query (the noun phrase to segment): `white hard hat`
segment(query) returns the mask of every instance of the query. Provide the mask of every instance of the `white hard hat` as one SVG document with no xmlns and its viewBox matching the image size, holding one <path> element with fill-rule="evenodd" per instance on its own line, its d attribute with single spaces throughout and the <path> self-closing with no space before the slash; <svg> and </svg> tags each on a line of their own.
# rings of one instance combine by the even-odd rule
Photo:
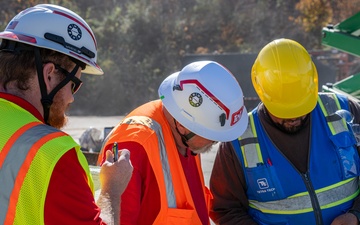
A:
<svg viewBox="0 0 360 225">
<path fill-rule="evenodd" d="M 53 50 L 65 54 L 86 64 L 88 66 L 81 72 L 99 75 L 103 74 L 102 69 L 96 64 L 97 54 L 97 45 L 95 37 L 89 25 L 79 16 L 70 10 L 60 6 L 49 4 L 40 4 L 24 10 L 15 16 L 9 23 L 4 31 L 0 33 L 0 38 L 23 43 L 30 45 Z"/>
<path fill-rule="evenodd" d="M 161 84 L 158 91 L 160 99 L 162 99 L 163 105 L 176 120 L 190 131 L 204 138 L 215 141 L 230 141 L 235 139 L 242 135 L 246 128 L 248 123 L 248 118 L 247 111 L 244 105 L 242 89 L 233 75 L 224 67 L 217 62 L 209 61 L 197 61 L 186 66 L 179 72 L 174 73 L 166 78 Z"/>
</svg>

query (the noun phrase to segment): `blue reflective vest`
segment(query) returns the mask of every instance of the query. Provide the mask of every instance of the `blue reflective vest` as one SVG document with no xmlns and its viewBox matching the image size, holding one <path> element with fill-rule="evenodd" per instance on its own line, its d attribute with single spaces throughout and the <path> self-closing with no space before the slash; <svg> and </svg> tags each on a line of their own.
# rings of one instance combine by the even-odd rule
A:
<svg viewBox="0 0 360 225">
<path fill-rule="evenodd" d="M 255 109 L 249 113 L 249 125 L 244 135 L 232 143 L 243 168 L 247 185 L 247 193 L 250 208 L 249 213 L 258 224 L 265 225 L 275 224 L 282 225 L 315 225 L 329 224 L 338 216 L 344 213 L 352 206 L 354 198 L 359 194 L 358 176 L 359 172 L 359 156 L 356 149 L 356 141 L 345 120 L 333 113 L 339 109 L 348 110 L 348 102 L 346 98 L 328 93 L 320 93 L 317 106 L 311 113 L 311 126 L 310 147 L 308 165 L 308 171 L 304 174 L 300 173 L 274 145 L 261 125 Z"/>
</svg>

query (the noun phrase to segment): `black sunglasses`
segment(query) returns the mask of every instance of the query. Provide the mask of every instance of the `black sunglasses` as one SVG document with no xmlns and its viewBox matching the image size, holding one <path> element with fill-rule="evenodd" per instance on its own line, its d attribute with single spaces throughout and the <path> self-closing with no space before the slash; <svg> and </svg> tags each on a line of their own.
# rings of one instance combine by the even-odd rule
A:
<svg viewBox="0 0 360 225">
<path fill-rule="evenodd" d="M 76 76 L 72 76 L 70 79 L 72 83 L 71 86 L 72 94 L 74 95 L 80 88 L 82 84 L 82 81 L 78 78 Z M 63 68 L 59 65 L 58 64 L 51 62 L 52 63 L 53 63 L 56 69 L 58 70 L 67 77 L 70 76 L 70 72 L 69 72 L 65 69 Z"/>
</svg>

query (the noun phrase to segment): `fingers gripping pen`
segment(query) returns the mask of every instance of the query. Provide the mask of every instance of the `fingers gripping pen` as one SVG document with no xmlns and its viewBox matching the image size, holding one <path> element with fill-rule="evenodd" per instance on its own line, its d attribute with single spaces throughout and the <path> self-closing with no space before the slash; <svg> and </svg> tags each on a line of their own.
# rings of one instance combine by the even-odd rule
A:
<svg viewBox="0 0 360 225">
<path fill-rule="evenodd" d="M 114 161 L 115 163 L 118 159 L 118 147 L 117 142 L 114 142 L 113 147 Z"/>
</svg>

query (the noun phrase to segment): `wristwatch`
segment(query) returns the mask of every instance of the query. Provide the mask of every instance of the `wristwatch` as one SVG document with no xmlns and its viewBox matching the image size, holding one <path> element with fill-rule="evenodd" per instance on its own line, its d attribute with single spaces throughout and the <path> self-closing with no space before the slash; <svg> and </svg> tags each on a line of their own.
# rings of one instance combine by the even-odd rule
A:
<svg viewBox="0 0 360 225">
<path fill-rule="evenodd" d="M 360 224 L 360 212 L 356 210 L 352 209 L 351 209 L 347 212 L 350 213 L 356 216 L 358 221 L 358 224 Z"/>
</svg>

